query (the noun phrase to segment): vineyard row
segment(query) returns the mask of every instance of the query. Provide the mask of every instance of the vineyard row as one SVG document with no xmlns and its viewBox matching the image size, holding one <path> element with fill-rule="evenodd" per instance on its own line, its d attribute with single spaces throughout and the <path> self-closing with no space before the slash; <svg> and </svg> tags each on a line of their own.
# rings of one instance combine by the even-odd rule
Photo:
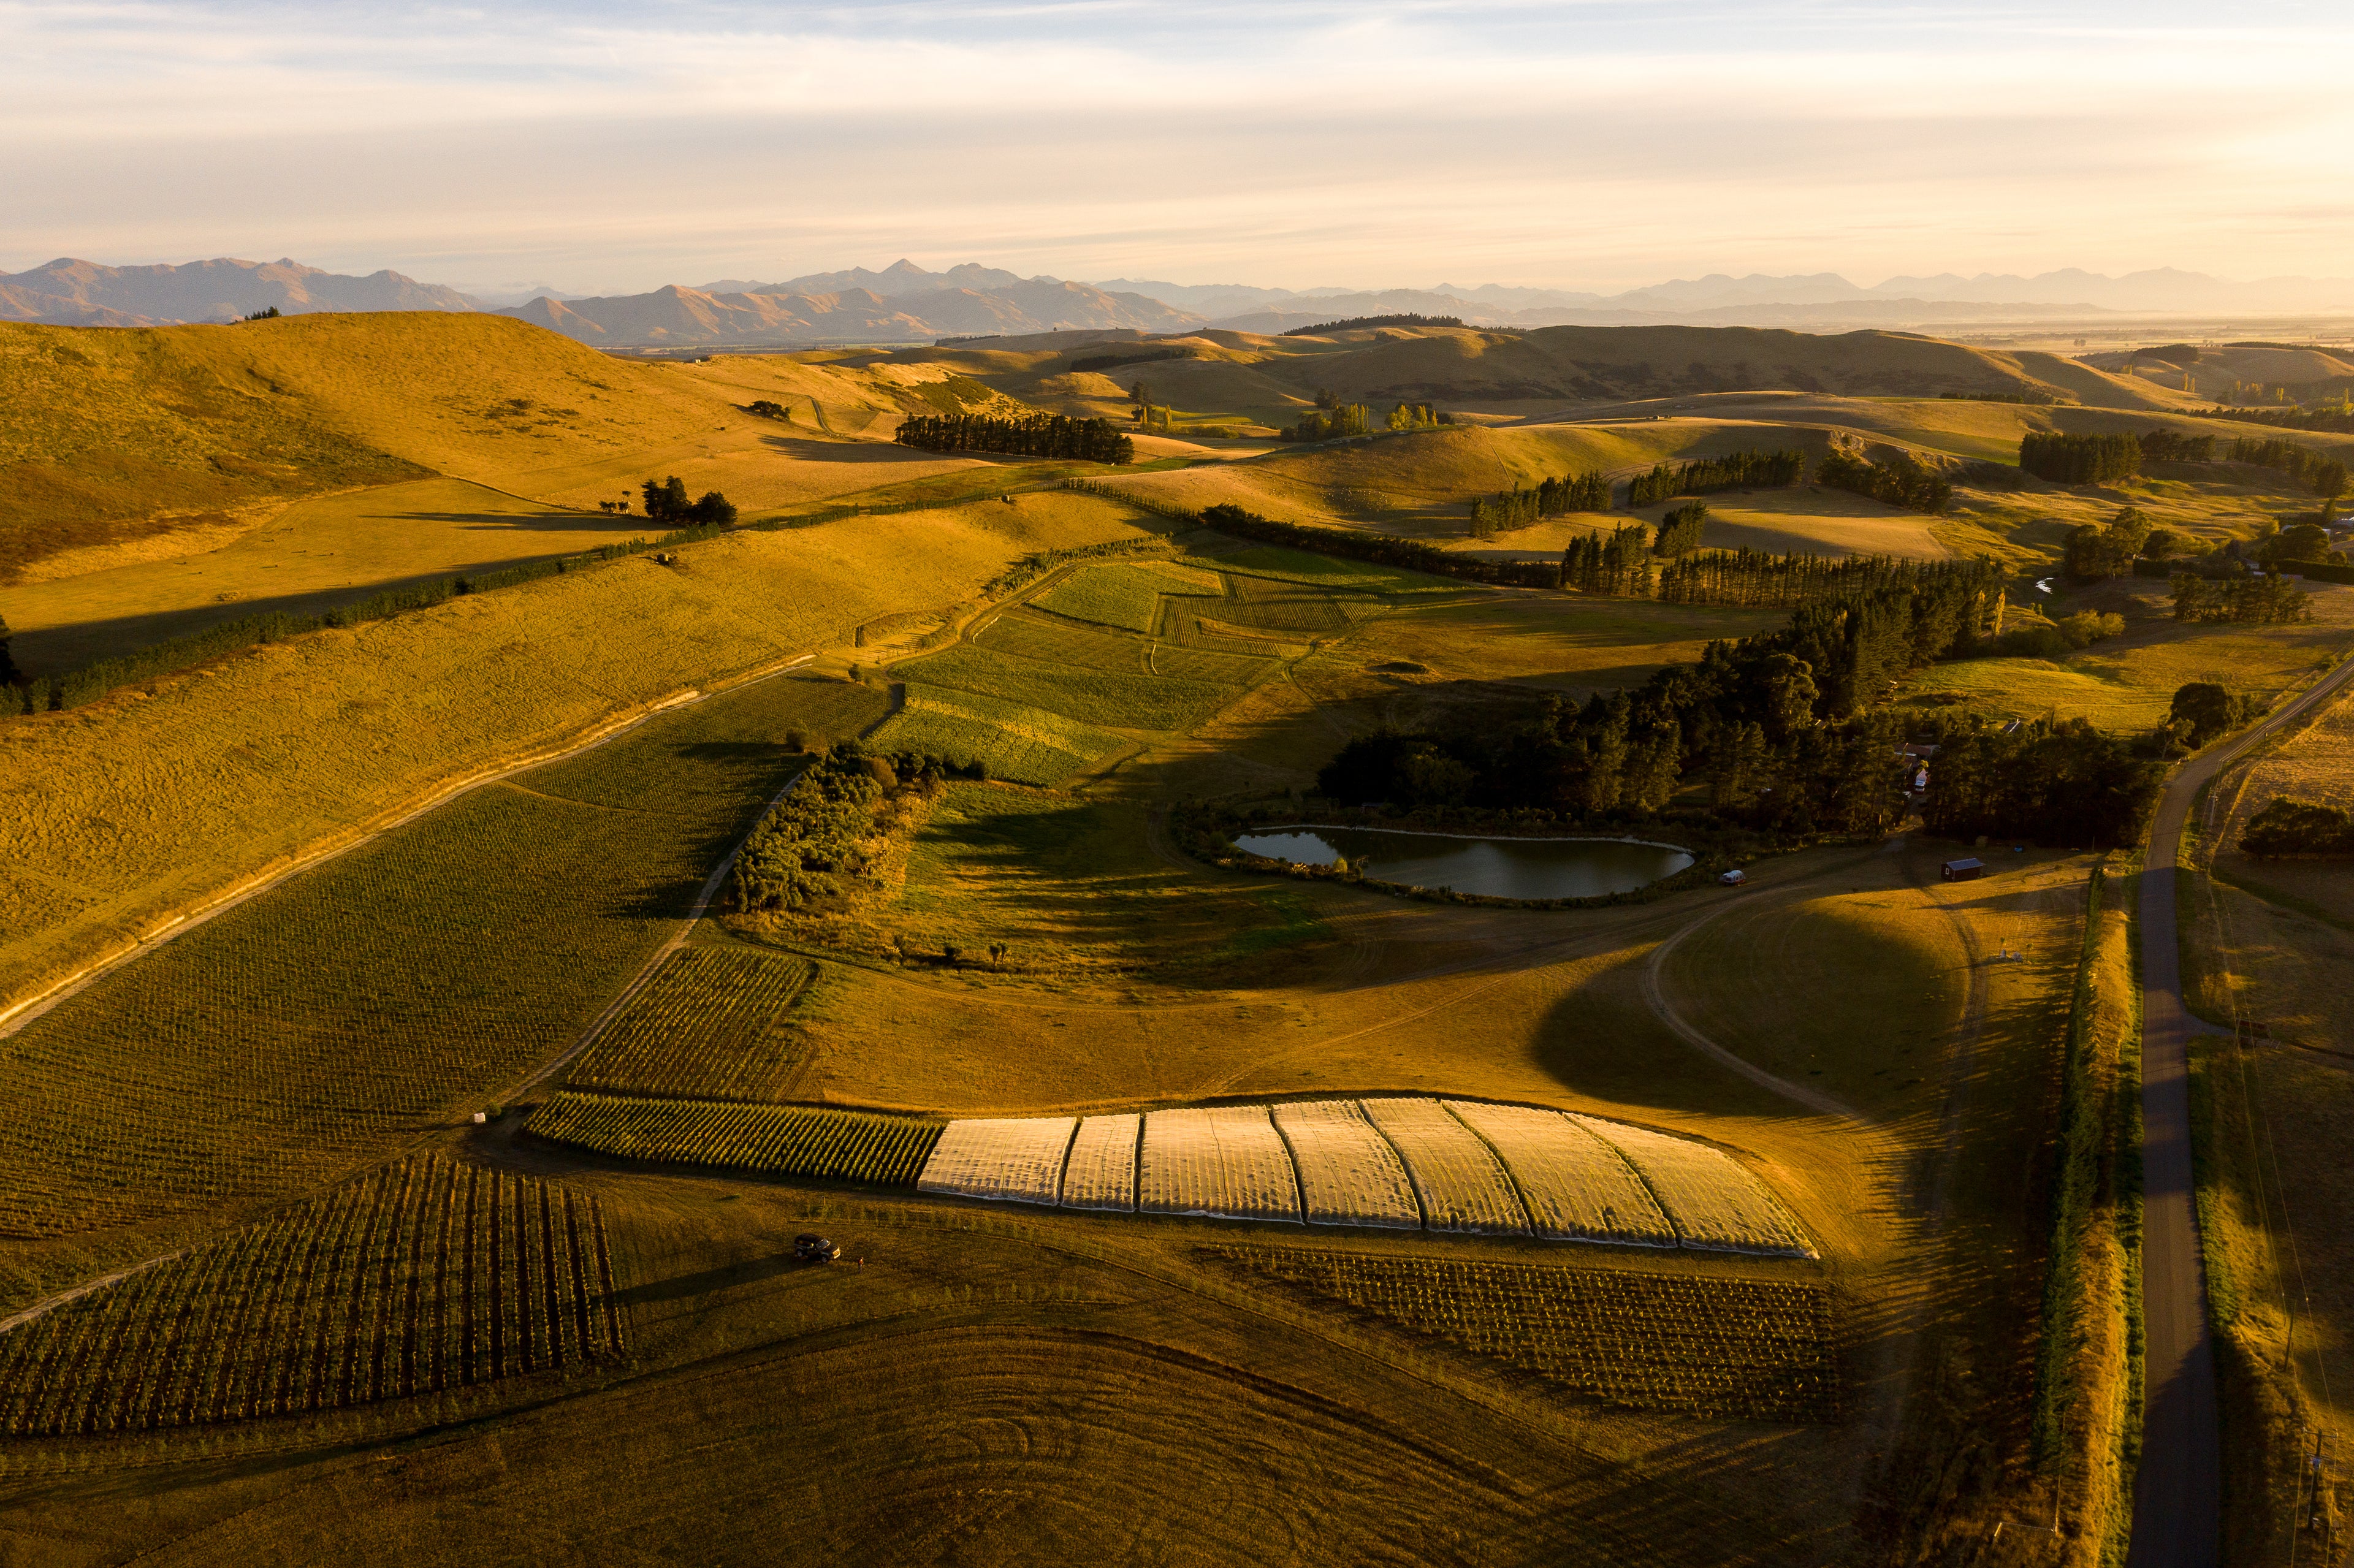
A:
<svg viewBox="0 0 2354 1568">
<path fill-rule="evenodd" d="M 528 1178 L 424 1156 L 383 1169 L 323 1197 L 86 1296 L 0 1336 L 0 1431 L 15 1436 L 97 1435 L 329 1410 L 565 1367 L 624 1353 L 625 1335 L 602 1213 L 595 1198 Z"/>
</svg>

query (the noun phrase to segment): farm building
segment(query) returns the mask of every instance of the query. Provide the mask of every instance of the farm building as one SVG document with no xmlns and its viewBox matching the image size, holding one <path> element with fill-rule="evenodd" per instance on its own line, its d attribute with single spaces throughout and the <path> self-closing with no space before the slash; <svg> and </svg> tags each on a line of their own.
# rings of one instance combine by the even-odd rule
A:
<svg viewBox="0 0 2354 1568">
<path fill-rule="evenodd" d="M 1978 879 L 1984 874 L 1983 863 L 1975 857 L 1954 860 L 1945 863 L 1941 869 L 1942 877 L 1947 881 L 1962 881 Z"/>
</svg>

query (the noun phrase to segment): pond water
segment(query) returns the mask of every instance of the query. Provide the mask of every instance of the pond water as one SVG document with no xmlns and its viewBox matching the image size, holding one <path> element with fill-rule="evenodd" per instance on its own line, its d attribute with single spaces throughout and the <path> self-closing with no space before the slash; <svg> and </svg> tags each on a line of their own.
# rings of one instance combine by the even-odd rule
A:
<svg viewBox="0 0 2354 1568">
<path fill-rule="evenodd" d="M 1379 880 L 1474 895 L 1524 899 L 1589 897 L 1630 891 L 1680 872 L 1692 863 L 1692 854 L 1670 846 L 1610 840 L 1468 837 L 1375 829 L 1299 826 L 1267 830 L 1237 836 L 1234 842 L 1252 854 L 1325 866 L 1344 855 L 1352 867 Z"/>
</svg>

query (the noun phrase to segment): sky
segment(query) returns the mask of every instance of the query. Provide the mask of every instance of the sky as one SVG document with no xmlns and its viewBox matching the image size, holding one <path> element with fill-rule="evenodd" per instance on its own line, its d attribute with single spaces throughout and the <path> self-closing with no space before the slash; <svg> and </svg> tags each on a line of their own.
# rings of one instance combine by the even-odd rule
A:
<svg viewBox="0 0 2354 1568">
<path fill-rule="evenodd" d="M 69 255 L 118 264 L 239 255 L 494 289 L 540 283 L 590 293 L 890 263 L 979 261 L 1023 272 L 1294 287 L 1507 283 L 1608 291 L 1711 272 L 1838 272 L 1867 286 L 1891 274 L 2177 267 L 2238 278 L 2354 273 L 2354 5 L 2044 0 L 2038 4 L 1628 0 L 1456 5 L 1313 0 L 983 0 L 826 5 L 588 0 L 563 5 L 0 2 L 0 56 L 13 65 L 0 105 L 0 271 Z"/>
</svg>

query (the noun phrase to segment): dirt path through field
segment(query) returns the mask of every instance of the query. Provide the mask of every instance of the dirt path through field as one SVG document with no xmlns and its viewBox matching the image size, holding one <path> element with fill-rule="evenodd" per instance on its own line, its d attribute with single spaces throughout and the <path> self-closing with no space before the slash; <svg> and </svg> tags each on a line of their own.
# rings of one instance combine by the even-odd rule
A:
<svg viewBox="0 0 2354 1568">
<path fill-rule="evenodd" d="M 1667 999 L 1660 980 L 1667 958 L 1686 938 L 1736 905 L 1729 902 L 1715 906 L 1685 924 L 1655 948 L 1642 971 L 1642 986 L 1646 1002 L 1663 1023 L 1681 1040 L 1721 1066 L 1765 1088 L 1817 1112 L 1868 1128 L 1876 1125 L 1874 1120 L 1831 1097 L 1769 1073 L 1724 1048 L 1683 1018 Z"/>
</svg>

